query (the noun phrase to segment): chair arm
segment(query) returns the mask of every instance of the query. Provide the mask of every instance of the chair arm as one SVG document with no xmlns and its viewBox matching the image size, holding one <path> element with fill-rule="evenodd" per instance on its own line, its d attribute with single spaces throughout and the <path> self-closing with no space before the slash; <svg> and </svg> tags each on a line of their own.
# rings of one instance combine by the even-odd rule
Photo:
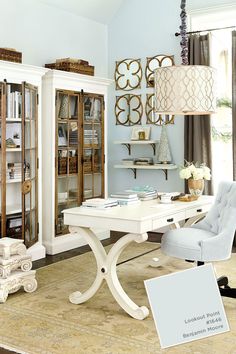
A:
<svg viewBox="0 0 236 354">
<path fill-rule="evenodd" d="M 226 259 L 230 258 L 231 251 L 232 245 L 230 248 L 228 242 L 226 242 L 225 236 L 227 236 L 223 233 L 217 235 L 207 239 L 200 241 L 201 253 L 201 260 L 204 261 L 217 261 Z"/>
<path fill-rule="evenodd" d="M 200 241 L 200 244 L 202 256 L 202 261 L 215 261 L 222 260 L 230 258 L 234 236 L 236 225 L 236 208 L 231 208 L 227 214 L 227 225 L 218 235 L 208 238 L 204 240 Z"/>
</svg>

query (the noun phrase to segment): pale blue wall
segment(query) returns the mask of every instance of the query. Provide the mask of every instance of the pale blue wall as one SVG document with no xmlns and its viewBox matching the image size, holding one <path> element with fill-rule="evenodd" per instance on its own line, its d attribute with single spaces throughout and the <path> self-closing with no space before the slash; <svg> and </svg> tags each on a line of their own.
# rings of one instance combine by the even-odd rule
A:
<svg viewBox="0 0 236 354">
<path fill-rule="evenodd" d="M 145 68 L 145 57 L 158 54 L 173 54 L 177 63 L 180 63 L 180 52 L 179 37 L 177 38 L 173 35 L 178 31 L 180 23 L 180 0 L 126 0 L 108 28 L 109 77 L 113 78 L 115 61 L 129 57 L 142 59 L 142 67 Z M 113 140 L 130 138 L 131 128 L 115 125 L 114 105 L 115 101 L 115 96 L 123 94 L 124 92 L 114 90 L 114 84 L 110 91 L 108 135 L 109 180 L 109 191 L 111 192 L 135 185 L 154 185 L 158 190 L 165 191 L 179 191 L 183 190 L 183 181 L 179 179 L 178 171 L 170 171 L 168 181 L 165 181 L 162 171 L 137 171 L 138 176 L 136 181 L 133 178 L 132 172 L 128 170 L 121 170 L 113 168 L 114 163 L 118 162 L 123 158 L 128 157 L 125 148 L 121 146 L 113 144 Z M 168 126 L 168 134 L 174 162 L 178 165 L 183 163 L 184 139 L 184 117 L 176 117 L 174 126 Z M 200 9 L 231 4 L 236 3 L 231 0 L 188 0 L 186 6 L 189 11 Z M 135 148 L 137 155 L 150 156 L 151 152 L 150 148 L 144 150 Z M 145 104 L 145 95 L 147 91 L 145 87 L 145 81 L 143 80 L 141 91 L 130 91 L 136 93 L 142 93 L 142 100 Z M 152 126 L 152 138 L 158 138 L 160 134 L 160 127 Z M 145 114 L 142 121 L 145 126 Z"/>
<path fill-rule="evenodd" d="M 151 0 L 146 1 L 142 0 L 127 0 L 123 5 L 108 28 L 109 68 L 109 75 L 113 78 L 115 61 L 130 57 L 131 58 L 141 58 L 143 70 L 145 67 L 145 57 L 152 56 L 158 54 L 173 54 L 178 64 L 180 51 L 179 40 L 174 35 L 178 28 L 180 23 L 179 16 L 179 1 L 167 0 L 163 1 Z M 123 158 L 128 157 L 125 147 L 113 144 L 113 140 L 126 139 L 130 137 L 132 127 L 115 126 L 114 105 L 114 96 L 124 94 L 120 91 L 114 91 L 114 85 L 110 92 L 108 136 L 109 150 L 108 149 L 109 169 L 109 188 L 110 192 L 123 189 L 131 186 L 135 183 L 137 185 L 151 185 L 163 191 L 179 191 L 183 189 L 183 182 L 179 179 L 177 170 L 169 172 L 169 178 L 166 182 L 162 171 L 149 171 L 137 170 L 137 180 L 133 180 L 133 175 L 131 171 L 127 170 L 114 169 L 113 165 Z M 183 117 L 176 117 L 175 125 L 168 126 L 168 132 L 173 159 L 176 164 L 181 164 L 183 161 Z M 152 151 L 150 147 L 142 148 L 135 147 L 133 150 L 140 156 L 152 156 Z M 147 88 L 143 78 L 142 86 L 142 90 L 130 91 L 136 93 L 142 93 L 142 100 L 144 105 Z M 156 126 L 151 126 L 153 139 L 159 138 L 161 128 Z M 145 114 L 142 121 L 145 126 Z"/>
<path fill-rule="evenodd" d="M 23 53 L 23 63 L 42 66 L 46 63 L 54 62 L 56 58 L 72 57 L 73 58 L 83 58 L 89 61 L 93 65 L 95 65 L 95 73 L 99 76 L 107 76 L 107 26 L 88 19 L 71 14 L 58 8 L 45 5 L 39 1 L 27 0 L 0 0 L 0 19 L 1 47 L 10 47 L 15 48 Z"/>
</svg>

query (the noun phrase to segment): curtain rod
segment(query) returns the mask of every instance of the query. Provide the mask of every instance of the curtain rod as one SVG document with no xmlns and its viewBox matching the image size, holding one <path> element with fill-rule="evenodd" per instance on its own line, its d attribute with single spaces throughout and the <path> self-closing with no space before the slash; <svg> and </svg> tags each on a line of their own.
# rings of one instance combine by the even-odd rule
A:
<svg viewBox="0 0 236 354">
<path fill-rule="evenodd" d="M 236 28 L 236 26 L 229 26 L 227 27 L 218 28 L 210 29 L 202 30 L 187 32 L 187 34 L 194 34 L 204 32 L 208 32 L 220 30 L 234 28 Z M 175 34 L 176 37 L 180 36 L 180 34 L 181 33 L 177 32 Z"/>
</svg>

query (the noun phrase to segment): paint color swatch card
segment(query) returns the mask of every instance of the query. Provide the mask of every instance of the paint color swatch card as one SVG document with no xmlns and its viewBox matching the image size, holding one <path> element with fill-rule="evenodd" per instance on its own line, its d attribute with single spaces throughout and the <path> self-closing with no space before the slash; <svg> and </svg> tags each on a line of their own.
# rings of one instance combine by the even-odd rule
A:
<svg viewBox="0 0 236 354">
<path fill-rule="evenodd" d="M 147 280 L 144 282 L 156 327 L 159 336 L 161 348 L 165 348 L 184 343 L 229 331 L 229 327 L 213 268 L 211 264 L 205 265 L 170 274 Z"/>
</svg>

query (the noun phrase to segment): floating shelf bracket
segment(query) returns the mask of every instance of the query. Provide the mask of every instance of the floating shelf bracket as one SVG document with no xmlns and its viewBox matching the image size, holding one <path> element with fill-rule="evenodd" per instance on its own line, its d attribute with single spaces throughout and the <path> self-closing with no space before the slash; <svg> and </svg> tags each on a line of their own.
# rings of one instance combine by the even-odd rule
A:
<svg viewBox="0 0 236 354">
<path fill-rule="evenodd" d="M 131 144 L 127 143 L 122 143 L 122 145 L 126 146 L 126 147 L 128 150 L 128 154 L 131 155 Z"/>
<path fill-rule="evenodd" d="M 153 150 L 153 154 L 156 155 L 156 144 L 154 143 L 150 143 L 151 147 L 152 145 Z"/>
<path fill-rule="evenodd" d="M 166 169 L 162 169 L 163 173 L 164 171 L 165 176 L 165 180 L 168 180 L 168 170 Z"/>
</svg>

